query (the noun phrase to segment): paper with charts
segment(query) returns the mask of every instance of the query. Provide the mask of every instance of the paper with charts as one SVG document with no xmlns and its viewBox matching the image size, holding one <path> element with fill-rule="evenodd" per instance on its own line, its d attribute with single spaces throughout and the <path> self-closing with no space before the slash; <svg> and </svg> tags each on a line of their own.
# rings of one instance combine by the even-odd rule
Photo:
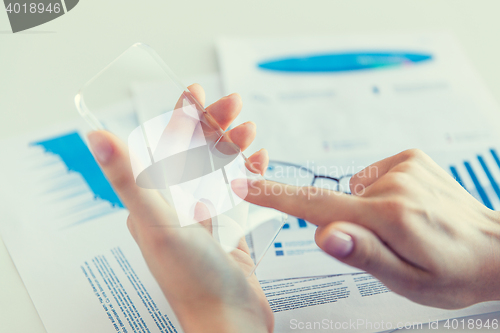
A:
<svg viewBox="0 0 500 333">
<path fill-rule="evenodd" d="M 91 156 L 84 139 L 85 127 L 82 123 L 74 123 L 2 142 L 0 148 L 7 162 L 1 165 L 0 179 L 4 186 L 0 192 L 0 198 L 4 203 L 0 225 L 1 235 L 48 333 L 82 332 L 182 332 L 176 317 L 149 270 L 126 226 L 127 212 Z M 343 275 L 261 281 L 261 285 L 275 315 L 275 332 L 279 333 L 291 331 L 307 332 L 309 325 L 325 324 L 324 319 L 334 328 L 356 321 L 350 332 L 380 332 L 380 326 L 397 328 L 400 323 L 433 321 L 446 318 L 499 311 L 498 303 L 487 303 L 456 311 L 436 309 L 415 304 L 391 292 L 379 281 L 365 273 Z M 500 169 L 495 163 L 500 147 L 456 153 L 442 158 L 461 175 L 464 186 L 472 192 L 476 181 L 470 180 L 465 161 L 469 164 L 484 192 L 497 208 L 500 202 L 492 186 L 488 184 L 489 175 L 478 160 L 477 155 L 482 157 L 492 177 L 500 179 Z M 290 225 L 282 232 L 312 228 L 308 223 L 291 218 Z M 281 258 L 275 244 L 270 254 Z M 274 270 L 286 269 L 276 260 Z M 299 256 L 296 265 L 304 265 Z"/>
<path fill-rule="evenodd" d="M 389 34 L 319 37 L 257 38 L 253 39 L 221 38 L 218 42 L 218 54 L 225 93 L 238 92 L 244 101 L 242 112 L 236 123 L 252 120 L 257 124 L 257 138 L 247 150 L 247 155 L 263 147 L 268 148 L 270 159 L 304 166 L 318 173 L 336 176 L 355 173 L 371 163 L 409 148 L 419 148 L 440 160 L 440 165 L 456 178 L 462 180 L 469 191 L 487 206 L 499 209 L 498 187 L 490 174 L 497 176 L 498 166 L 496 151 L 499 141 L 500 112 L 498 106 L 468 61 L 454 37 L 446 33 Z M 320 251 L 313 241 L 314 225 L 291 217 L 256 271 L 260 279 L 266 279 L 351 273 L 350 268 L 332 259 Z M 441 158 L 445 152 L 455 156 L 449 160 Z M 475 154 L 483 156 L 479 160 Z"/>
<path fill-rule="evenodd" d="M 0 230 L 3 239 L 48 333 L 77 332 L 181 332 L 178 321 L 148 269 L 126 226 L 127 211 L 97 166 L 86 145 L 85 134 L 88 130 L 82 120 L 1 142 L 0 147 L 4 162 L 0 167 L 0 197 L 4 204 L 1 209 Z M 338 275 L 345 268 L 318 250 L 311 238 L 315 227 L 306 221 L 290 217 L 288 224 L 272 245 L 257 273 L 266 295 L 275 314 L 275 332 L 307 331 L 305 324 L 330 320 L 335 327 L 363 317 L 365 322 L 351 332 L 380 332 L 380 321 L 390 322 L 397 329 L 398 322 L 435 320 L 500 310 L 498 303 L 487 303 L 459 311 L 447 311 L 417 305 L 389 291 L 382 283 L 365 273 Z M 227 89 L 239 89 L 246 104 L 240 119 L 252 119 L 260 128 L 255 148 L 268 147 L 272 157 L 296 163 L 305 163 L 311 158 L 318 164 L 336 166 L 339 173 L 351 171 L 410 144 L 420 145 L 415 131 L 401 136 L 414 118 L 400 110 L 382 108 L 384 117 L 367 117 L 373 131 L 358 131 L 360 141 L 339 141 L 344 134 L 341 124 L 328 122 L 336 115 L 343 124 L 362 120 L 360 114 L 368 109 L 359 109 L 362 98 L 344 99 L 345 109 L 332 108 L 332 118 L 316 119 L 315 114 L 329 115 L 313 108 L 300 109 L 300 117 L 283 118 L 269 112 L 293 113 L 306 104 L 298 92 L 313 86 L 308 83 L 300 86 L 291 76 L 268 85 L 272 89 L 292 92 L 298 100 L 280 108 L 279 98 L 292 96 L 265 90 L 273 106 L 257 107 L 263 102 L 258 95 L 252 95 L 244 85 L 225 80 Z M 422 117 L 450 117 L 450 124 L 443 128 L 430 121 L 420 135 L 438 139 L 446 127 L 447 134 L 431 155 L 472 194 L 495 209 L 500 209 L 498 186 L 500 179 L 500 145 L 489 125 L 497 121 L 492 114 L 497 108 L 469 67 L 457 67 L 455 75 L 436 66 L 417 77 L 425 81 L 425 77 L 451 80 L 449 93 L 435 85 L 436 91 L 406 87 L 410 95 L 398 96 L 394 91 L 387 98 L 387 105 L 395 105 L 400 102 L 411 110 L 417 108 L 420 99 L 410 94 L 448 96 L 439 103 L 458 106 L 438 116 L 436 109 L 422 113 Z M 444 35 L 425 38 L 428 44 L 424 51 L 435 50 L 432 59 L 445 59 L 455 66 L 464 66 L 462 55 Z M 343 73 L 341 86 L 353 88 L 352 96 L 358 96 L 357 82 L 374 82 L 387 68 L 373 70 L 374 77 L 367 77 L 368 72 Z M 372 50 L 377 44 L 373 39 L 345 39 L 328 41 L 332 47 L 353 49 L 364 44 Z M 305 44 L 284 40 L 271 47 L 261 44 L 260 53 L 295 43 L 293 52 L 306 51 L 322 43 L 312 40 Z M 121 113 L 112 115 L 106 123 L 119 136 L 121 126 L 129 126 L 135 120 Z M 412 36 L 393 39 L 386 37 L 383 46 L 399 49 L 417 45 Z M 249 57 L 259 58 L 246 41 L 242 50 L 247 52 L 240 60 Z M 382 97 L 385 90 L 395 88 L 387 78 L 378 88 Z M 303 115 L 307 115 L 319 130 L 312 134 Z M 316 276 L 312 278 L 266 280 L 273 277 Z M 392 141 L 386 137 L 401 119 L 401 129 L 392 134 Z M 430 64 L 429 59 L 407 56 L 422 65 Z M 469 122 L 469 131 L 452 130 L 460 127 L 463 121 Z M 240 68 L 247 73 L 255 70 L 254 65 Z M 409 71 L 418 69 L 417 64 L 407 64 Z M 224 76 L 229 76 L 227 64 L 223 63 Z M 265 218 L 266 213 L 256 213 L 255 218 Z M 257 92 L 256 81 L 247 81 Z M 287 146 L 295 146 L 296 150 L 287 152 Z M 354 66 L 365 67 L 369 65 L 357 62 Z M 395 66 L 389 71 L 399 71 L 401 66 Z M 216 83 L 207 82 L 211 91 Z M 370 137 L 380 135 L 373 144 Z M 255 241 L 255 251 L 259 251 L 259 243 Z M 267 60 L 271 67 L 280 65 Z M 361 129 L 370 127 L 360 122 Z M 320 78 L 328 79 L 324 72 Z"/>
<path fill-rule="evenodd" d="M 271 159 L 289 162 L 325 162 L 332 164 L 341 155 L 356 156 L 393 153 L 409 148 L 420 148 L 426 150 L 445 150 L 489 142 L 497 138 L 496 129 L 499 117 L 498 107 L 488 90 L 471 67 L 461 48 L 451 35 L 444 33 L 423 34 L 365 35 L 357 36 L 241 39 L 235 38 L 223 38 L 218 41 L 218 54 L 225 93 L 238 92 L 244 101 L 243 110 L 237 122 L 252 120 L 257 124 L 259 133 L 248 154 L 263 147 L 268 149 Z"/>
</svg>

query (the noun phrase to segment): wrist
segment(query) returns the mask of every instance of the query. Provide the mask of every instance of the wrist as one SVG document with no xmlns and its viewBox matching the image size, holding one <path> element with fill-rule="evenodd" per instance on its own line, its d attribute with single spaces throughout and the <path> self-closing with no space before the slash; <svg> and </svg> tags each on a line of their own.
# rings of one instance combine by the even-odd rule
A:
<svg viewBox="0 0 500 333">
<path fill-rule="evenodd" d="M 483 289 L 481 293 L 482 296 L 479 302 L 490 301 L 500 301 L 500 211 L 489 211 L 488 218 L 490 222 L 483 226 L 481 232 L 486 236 L 486 240 L 484 243 L 483 264 L 478 273 L 482 282 Z"/>
</svg>

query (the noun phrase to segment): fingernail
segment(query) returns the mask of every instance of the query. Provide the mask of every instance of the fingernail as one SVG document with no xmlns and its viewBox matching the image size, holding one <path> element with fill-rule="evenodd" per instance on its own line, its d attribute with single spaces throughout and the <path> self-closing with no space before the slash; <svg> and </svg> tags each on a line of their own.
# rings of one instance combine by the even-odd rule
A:
<svg viewBox="0 0 500 333">
<path fill-rule="evenodd" d="M 204 203 L 200 202 L 199 202 L 197 203 L 196 203 L 194 211 L 194 217 L 195 221 L 199 222 L 203 221 L 208 220 L 212 217 L 208 208 Z"/>
<path fill-rule="evenodd" d="M 246 179 L 236 179 L 231 182 L 232 191 L 233 190 L 236 195 L 243 199 L 248 195 L 249 181 Z"/>
<path fill-rule="evenodd" d="M 261 175 L 264 176 L 268 168 L 269 164 L 268 153 L 266 149 L 263 148 L 259 150 L 259 153 L 263 153 L 267 156 L 262 159 L 265 161 L 267 161 L 267 163 L 264 163 L 261 171 Z"/>
<path fill-rule="evenodd" d="M 113 148 L 107 138 L 102 133 L 96 132 L 90 132 L 87 136 L 89 143 L 90 148 L 98 162 L 101 164 L 106 164 L 110 159 L 113 152 Z"/>
<path fill-rule="evenodd" d="M 323 249 L 329 254 L 335 257 L 340 258 L 344 258 L 348 256 L 352 251 L 354 246 L 353 242 L 352 237 L 338 230 L 334 230 L 325 240 L 323 244 Z"/>
<path fill-rule="evenodd" d="M 239 94 L 235 92 L 235 93 L 228 94 L 226 97 L 235 96 L 241 97 L 240 96 Z"/>
</svg>

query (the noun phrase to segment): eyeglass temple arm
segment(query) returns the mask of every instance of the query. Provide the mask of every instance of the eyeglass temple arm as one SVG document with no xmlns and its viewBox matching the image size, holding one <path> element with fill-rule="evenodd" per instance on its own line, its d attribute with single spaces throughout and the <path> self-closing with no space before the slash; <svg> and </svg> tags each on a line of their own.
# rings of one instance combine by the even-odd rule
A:
<svg viewBox="0 0 500 333">
<path fill-rule="evenodd" d="M 314 174 L 314 179 L 318 179 L 319 178 L 324 179 L 328 179 L 338 182 L 340 182 L 340 180 L 342 177 L 341 178 L 337 178 L 324 175 L 318 175 Z"/>
</svg>

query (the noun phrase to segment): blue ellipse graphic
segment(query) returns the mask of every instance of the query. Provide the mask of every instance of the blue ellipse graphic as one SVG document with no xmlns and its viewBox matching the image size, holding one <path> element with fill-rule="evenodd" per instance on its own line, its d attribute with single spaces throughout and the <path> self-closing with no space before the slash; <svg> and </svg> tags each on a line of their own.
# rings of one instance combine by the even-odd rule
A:
<svg viewBox="0 0 500 333">
<path fill-rule="evenodd" d="M 343 72 L 365 70 L 406 65 L 431 61 L 434 57 L 430 54 L 424 53 L 394 52 L 345 52 L 341 53 L 337 53 L 317 55 L 312 55 L 300 57 L 290 57 L 268 60 L 258 63 L 259 68 L 265 70 L 284 72 L 317 72 Z"/>
</svg>

